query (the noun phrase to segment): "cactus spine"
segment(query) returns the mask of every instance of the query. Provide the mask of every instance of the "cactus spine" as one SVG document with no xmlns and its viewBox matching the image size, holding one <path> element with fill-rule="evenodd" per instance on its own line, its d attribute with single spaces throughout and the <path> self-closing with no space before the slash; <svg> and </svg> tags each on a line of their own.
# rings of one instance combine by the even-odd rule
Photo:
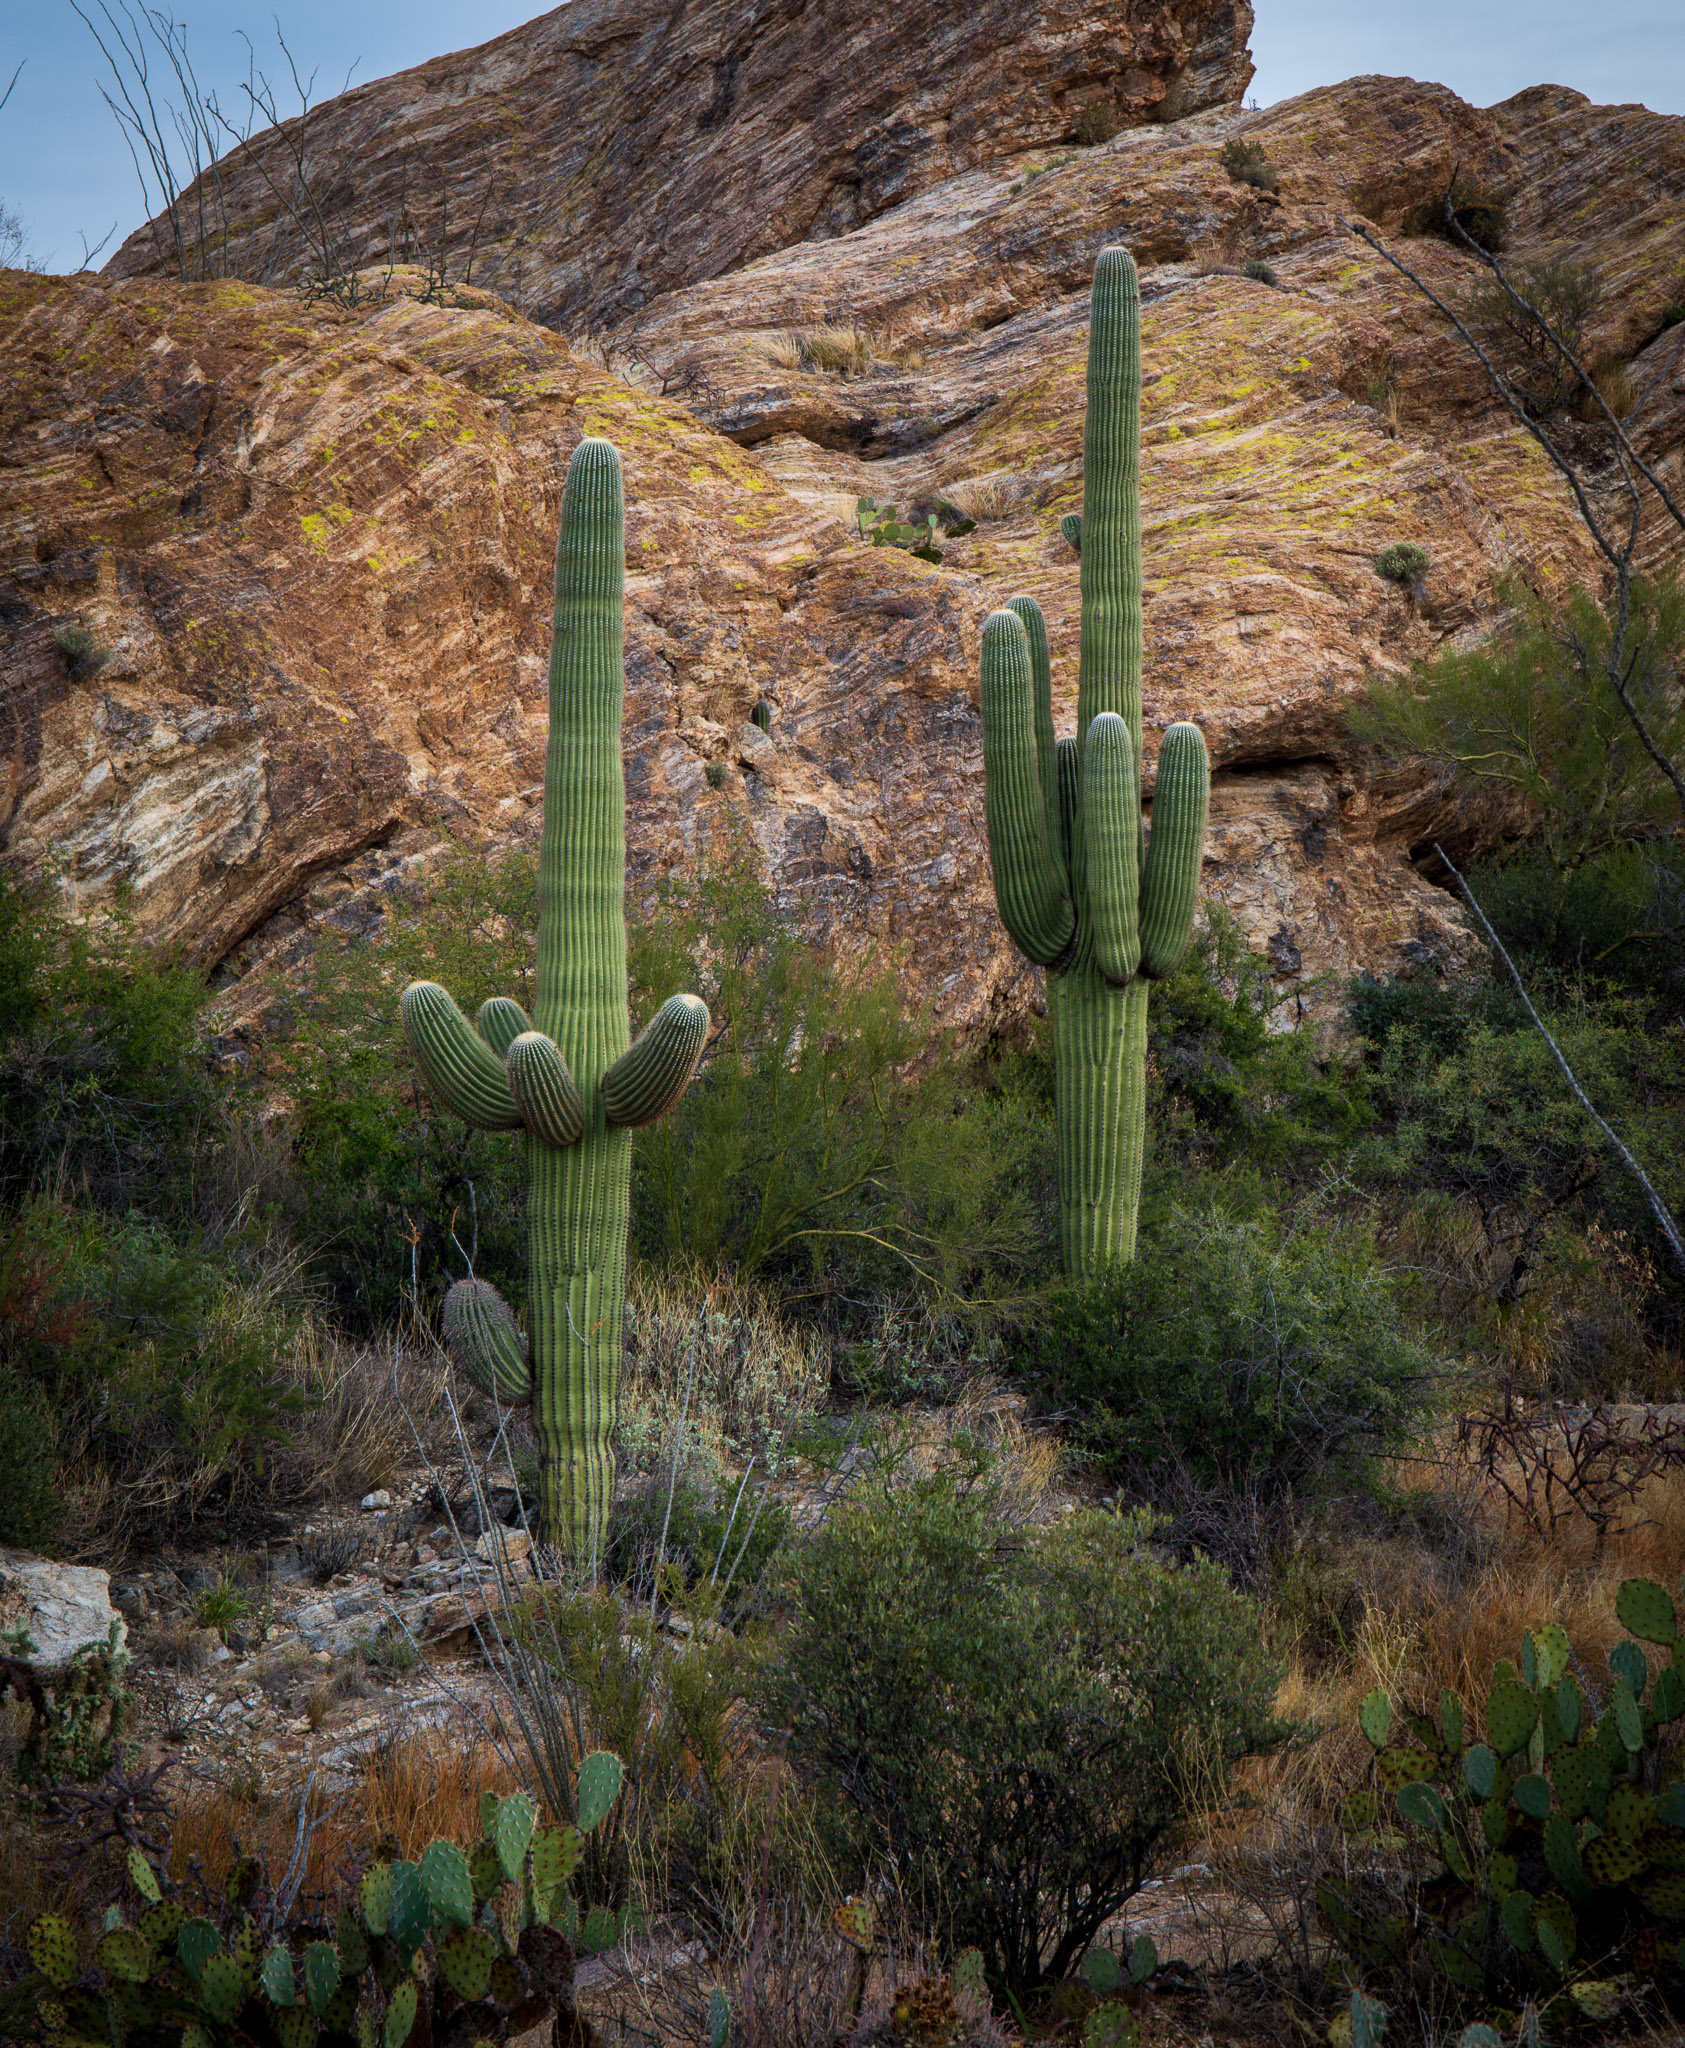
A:
<svg viewBox="0 0 1685 2048">
<path fill-rule="evenodd" d="M 1207 815 L 1209 775 L 1203 736 L 1191 723 L 1171 726 L 1160 749 L 1150 842 L 1142 823 L 1142 590 L 1138 485 L 1140 361 L 1139 294 L 1133 258 L 1116 246 L 1100 252 L 1094 279 L 1087 378 L 1083 515 L 1063 521 L 1064 536 L 1080 550 L 1081 638 L 1077 737 L 1055 741 L 1047 634 L 1035 599 L 1018 595 L 984 623 L 981 678 L 988 842 L 999 915 L 1017 946 L 1047 971 L 1054 1032 L 1062 1255 L 1067 1272 L 1081 1275 L 1134 1255 L 1143 1157 L 1148 983 L 1173 971 L 1190 936 Z"/>
<path fill-rule="evenodd" d="M 620 458 L 607 441 L 585 440 L 569 465 L 557 550 L 543 825 L 540 846 L 536 1017 L 505 997 L 484 1004 L 473 1026 L 438 983 L 413 983 L 401 998 L 404 1030 L 434 1099 L 475 1127 L 523 1132 L 528 1162 L 528 1342 L 495 1289 L 475 1279 L 457 1283 L 446 1298 L 444 1326 L 454 1359 L 483 1387 L 503 1401 L 531 1400 L 541 1459 L 543 1539 L 587 1560 L 599 1552 L 613 1491 L 612 1448 L 622 1346 L 632 1130 L 675 1105 L 695 1072 L 709 1026 L 707 1007 L 694 995 L 673 996 L 630 1046 L 624 915 L 625 830 L 622 758 L 624 520 Z"/>
</svg>

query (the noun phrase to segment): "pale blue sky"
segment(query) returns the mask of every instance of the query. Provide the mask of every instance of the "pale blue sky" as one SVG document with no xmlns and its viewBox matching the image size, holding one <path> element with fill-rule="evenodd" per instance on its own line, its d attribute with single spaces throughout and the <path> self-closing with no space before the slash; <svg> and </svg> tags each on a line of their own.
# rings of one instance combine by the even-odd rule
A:
<svg viewBox="0 0 1685 2048">
<path fill-rule="evenodd" d="M 1261 105 L 1362 72 L 1402 74 L 1443 82 L 1476 104 L 1488 104 L 1532 83 L 1570 85 L 1604 101 L 1640 100 L 1657 111 L 1685 114 L 1685 0 L 1416 0 L 1407 8 L 1373 0 L 1257 0 L 1255 97 Z M 54 269 L 75 268 L 84 231 L 92 243 L 115 221 L 114 247 L 144 216 L 127 151 L 97 91 L 102 60 L 67 0 L 0 0 L 0 88 L 18 60 L 27 60 L 11 102 L 0 114 L 0 200 L 22 216 L 31 249 Z M 467 7 L 438 0 L 280 0 L 281 22 L 296 56 L 319 67 L 321 85 L 332 92 L 355 60 L 359 83 L 492 36 L 539 12 L 517 0 L 479 0 Z M 264 57 L 275 58 L 269 8 L 256 0 L 172 0 L 187 26 L 197 72 L 230 105 L 244 71 L 244 50 L 234 31 L 246 26 Z"/>
</svg>

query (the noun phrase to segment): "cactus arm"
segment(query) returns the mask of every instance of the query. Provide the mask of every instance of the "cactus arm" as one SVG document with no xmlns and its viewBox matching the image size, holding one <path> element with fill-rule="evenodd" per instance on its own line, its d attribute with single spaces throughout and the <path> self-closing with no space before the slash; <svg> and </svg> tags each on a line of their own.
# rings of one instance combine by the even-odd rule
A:
<svg viewBox="0 0 1685 2048">
<path fill-rule="evenodd" d="M 1075 934 L 1076 919 L 1062 886 L 1049 836 L 1036 744 L 1034 682 L 1029 644 L 1022 620 L 1012 611 L 995 611 L 984 624 L 981 695 L 984 740 L 986 828 L 999 915 L 1012 939 L 1031 960 L 1052 967 L 1064 960 Z"/>
<path fill-rule="evenodd" d="M 431 1094 L 469 1125 L 488 1130 L 519 1129 L 522 1119 L 509 1090 L 502 1060 L 478 1034 L 448 993 L 438 983 L 418 982 L 407 987 L 400 1000 L 403 1029 Z"/>
<path fill-rule="evenodd" d="M 630 1048 L 603 1075 L 602 1092 L 605 1115 L 611 1124 L 628 1128 L 654 1121 L 678 1103 L 694 1075 L 706 1042 L 710 1019 L 706 1004 L 693 995 L 681 994 L 668 999 Z"/>
<path fill-rule="evenodd" d="M 506 1057 L 510 1046 L 519 1034 L 533 1030 L 532 1020 L 521 1006 L 510 998 L 498 996 L 489 999 L 481 1005 L 475 1020 L 476 1029 L 483 1040 L 501 1057 Z"/>
<path fill-rule="evenodd" d="M 1082 529 L 1082 515 L 1077 513 L 1063 515 L 1060 524 L 1061 533 L 1067 544 L 1080 554 Z"/>
<path fill-rule="evenodd" d="M 520 1404 L 532 1399 L 532 1376 L 526 1348 L 511 1310 L 493 1285 L 470 1278 L 453 1284 L 446 1294 L 442 1315 L 445 1343 L 454 1363 L 488 1394 L 507 1404 Z"/>
<path fill-rule="evenodd" d="M 1138 924 L 1140 813 L 1136 767 L 1126 725 L 1115 713 L 1103 713 L 1093 722 L 1085 742 L 1081 788 L 1086 892 L 1095 964 L 1107 980 L 1121 987 L 1131 979 L 1139 963 L 1141 947 Z"/>
<path fill-rule="evenodd" d="M 1185 953 L 1191 931 L 1201 865 L 1209 801 L 1209 769 L 1205 744 L 1198 726 L 1179 722 L 1168 729 L 1159 756 L 1153 808 L 1153 824 L 1141 881 L 1140 928 L 1140 973 L 1152 979 L 1170 975 Z"/>
<path fill-rule="evenodd" d="M 1080 534 L 1081 641 L 1077 731 L 1085 735 L 1098 714 L 1110 710 L 1124 717 L 1137 763 L 1141 756 L 1142 588 L 1138 489 L 1139 469 L 1140 313 L 1135 267 L 1127 249 L 1109 246 L 1099 253 L 1093 283 L 1084 440 L 1084 498 Z"/>
<path fill-rule="evenodd" d="M 515 1037 L 505 1058 L 509 1090 L 528 1130 L 551 1146 L 567 1147 L 577 1143 L 587 1123 L 584 1105 L 561 1052 L 545 1034 L 531 1029 Z"/>
<path fill-rule="evenodd" d="M 1052 711 L 1050 654 L 1044 617 L 1034 597 L 1021 595 L 1009 599 L 1006 609 L 1017 615 L 1024 626 L 1030 653 L 1034 694 L 1036 755 L 1051 848 L 1063 884 L 1069 894 L 1069 882 L 1064 872 L 1059 830 L 1056 743 Z"/>
</svg>

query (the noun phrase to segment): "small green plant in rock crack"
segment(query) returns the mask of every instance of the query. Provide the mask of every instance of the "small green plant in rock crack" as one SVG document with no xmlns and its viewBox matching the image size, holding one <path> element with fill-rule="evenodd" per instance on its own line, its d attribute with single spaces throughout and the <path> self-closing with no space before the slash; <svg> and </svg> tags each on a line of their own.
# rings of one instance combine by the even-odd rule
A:
<svg viewBox="0 0 1685 2048">
<path fill-rule="evenodd" d="M 26 1944 L 33 1971 L 12 1993 L 12 2011 L 54 2043 L 123 2041 L 126 2048 L 227 2048 L 252 2041 L 308 2048 L 320 2038 L 386 2048 L 451 2039 L 500 2043 L 550 2011 L 558 2039 L 572 2038 L 574 1955 L 600 1953 L 622 1939 L 626 1916 L 599 1905 L 582 1914 L 571 1885 L 587 1843 L 620 1797 L 623 1775 L 618 1757 L 597 1751 L 580 1763 L 575 1796 L 577 1823 L 539 1828 L 534 1803 L 524 1792 L 481 1799 L 482 1838 L 466 1852 L 445 1840 L 431 1842 L 417 1861 L 377 1860 L 335 1903 L 272 1880 L 260 1860 L 242 1857 L 224 1891 L 175 1883 L 137 1846 L 127 1856 L 131 1918 L 114 1905 L 92 1947 L 93 1969 L 80 1970 L 77 1930 L 62 1914 L 41 1914 L 28 1928 Z"/>
<path fill-rule="evenodd" d="M 1220 161 L 1231 181 L 1244 184 L 1258 190 L 1272 193 L 1277 190 L 1280 180 L 1279 173 L 1271 164 L 1261 144 L 1236 137 L 1225 143 L 1220 154 Z"/>
<path fill-rule="evenodd" d="M 1431 556 L 1418 543 L 1403 541 L 1390 544 L 1374 557 L 1373 567 L 1380 576 L 1403 587 L 1413 587 L 1427 574 L 1431 566 Z"/>
<path fill-rule="evenodd" d="M 254 1613 L 253 1603 L 226 1567 L 220 1570 L 214 1582 L 199 1593 L 194 1604 L 194 1616 L 200 1627 L 212 1630 L 223 1640 Z"/>
<path fill-rule="evenodd" d="M 920 523 L 901 523 L 893 506 L 881 506 L 872 497 L 862 496 L 857 500 L 857 534 L 875 546 L 892 546 L 904 549 L 919 558 L 937 564 L 944 558 L 942 552 L 936 545 L 938 534 L 938 517 L 933 511 Z"/>
<path fill-rule="evenodd" d="M 110 658 L 110 650 L 101 645 L 91 631 L 79 622 L 58 627 L 53 636 L 54 647 L 65 661 L 73 680 L 78 681 L 88 680 L 107 664 Z"/>
<path fill-rule="evenodd" d="M 1435 1979 L 1453 2000 L 1497 2022 L 1528 2001 L 1550 2036 L 1591 2019 L 1609 2021 L 1647 1985 L 1675 2010 L 1685 1993 L 1685 1783 L 1678 1779 L 1676 1724 L 1685 1719 L 1685 1653 L 1671 1596 L 1651 1580 L 1632 1578 L 1619 1587 L 1615 1611 L 1630 1636 L 1613 1650 L 1601 1707 L 1563 1628 L 1554 1623 L 1523 1636 L 1520 1668 L 1499 1662 L 1482 1713 L 1482 1741 L 1457 1694 L 1442 1691 L 1437 1711 L 1398 1711 L 1380 1689 L 1364 1700 L 1359 1721 L 1374 1753 L 1370 1783 L 1347 1799 L 1343 1817 L 1359 1851 L 1397 1816 L 1437 1853 L 1403 1899 L 1376 1900 L 1358 1883 L 1322 1882 L 1317 1897 L 1337 1940 L 1378 1990 Z M 1666 1659 L 1653 1674 L 1647 1644 Z"/>
</svg>

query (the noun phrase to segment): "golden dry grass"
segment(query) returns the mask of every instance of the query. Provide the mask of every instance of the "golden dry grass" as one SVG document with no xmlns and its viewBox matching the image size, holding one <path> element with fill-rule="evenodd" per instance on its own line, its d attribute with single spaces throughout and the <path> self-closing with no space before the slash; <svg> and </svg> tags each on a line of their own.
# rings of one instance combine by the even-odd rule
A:
<svg viewBox="0 0 1685 2048">
<path fill-rule="evenodd" d="M 861 374 L 871 367 L 873 352 L 873 338 L 867 331 L 854 326 L 824 325 L 804 331 L 800 338 L 801 359 L 805 367 L 833 374 Z"/>
<path fill-rule="evenodd" d="M 1006 475 L 990 475 L 977 478 L 959 480 L 944 489 L 939 495 L 969 518 L 981 522 L 1009 517 L 1020 503 L 1020 490 L 1017 478 Z"/>
</svg>

